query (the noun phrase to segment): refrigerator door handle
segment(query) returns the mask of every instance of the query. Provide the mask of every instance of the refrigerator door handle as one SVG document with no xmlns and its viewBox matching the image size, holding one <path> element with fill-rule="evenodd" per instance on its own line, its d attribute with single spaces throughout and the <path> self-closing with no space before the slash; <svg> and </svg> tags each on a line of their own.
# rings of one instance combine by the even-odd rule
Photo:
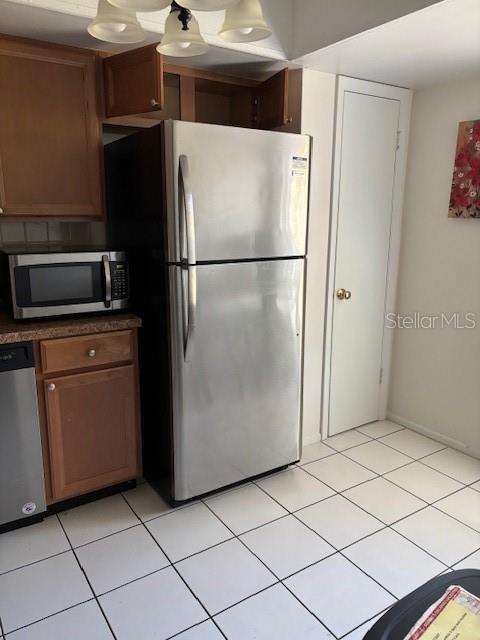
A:
<svg viewBox="0 0 480 640">
<path fill-rule="evenodd" d="M 189 362 L 195 331 L 196 323 L 197 301 L 197 271 L 196 267 L 188 266 L 188 318 L 185 351 L 185 361 Z"/>
<path fill-rule="evenodd" d="M 181 268 L 182 296 L 182 315 L 184 351 L 184 358 L 185 362 L 189 362 L 195 330 L 197 306 L 197 276 L 196 267 L 188 266 Z"/>
<path fill-rule="evenodd" d="M 180 227 L 181 261 L 190 264 L 196 264 L 196 253 L 195 220 L 193 193 L 191 188 L 190 179 L 189 163 L 186 155 L 180 155 L 179 160 L 179 185 L 183 202 L 183 215 L 181 218 Z"/>
</svg>

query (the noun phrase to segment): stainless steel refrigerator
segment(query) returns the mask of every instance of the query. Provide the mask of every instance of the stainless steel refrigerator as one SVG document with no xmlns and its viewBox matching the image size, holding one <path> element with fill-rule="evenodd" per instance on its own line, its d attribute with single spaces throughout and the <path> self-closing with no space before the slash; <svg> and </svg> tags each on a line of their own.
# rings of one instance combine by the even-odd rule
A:
<svg viewBox="0 0 480 640">
<path fill-rule="evenodd" d="M 166 202 L 168 292 L 170 327 L 171 407 L 173 455 L 172 499 L 181 502 L 292 463 L 300 458 L 303 321 L 309 173 L 310 139 L 306 136 L 169 120 L 164 125 L 164 159 Z"/>
</svg>

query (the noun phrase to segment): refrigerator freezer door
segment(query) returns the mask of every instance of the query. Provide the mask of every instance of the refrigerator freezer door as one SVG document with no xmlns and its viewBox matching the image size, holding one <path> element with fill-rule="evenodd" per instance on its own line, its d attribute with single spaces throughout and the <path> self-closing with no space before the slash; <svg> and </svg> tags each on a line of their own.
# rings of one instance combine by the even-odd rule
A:
<svg viewBox="0 0 480 640">
<path fill-rule="evenodd" d="M 184 259 L 192 264 L 191 245 L 193 231 L 197 261 L 215 261 L 298 256 L 306 255 L 306 243 L 310 141 L 307 136 L 187 122 L 167 121 L 165 125 L 165 157 L 167 188 L 168 236 L 168 262 L 177 263 Z"/>
<path fill-rule="evenodd" d="M 301 385 L 304 259 L 285 260 L 197 266 L 195 278 L 189 278 L 187 269 L 170 266 L 173 377 L 174 500 L 182 501 L 296 461 L 300 453 Z M 196 305 L 187 304 L 189 285 L 196 289 L 191 293 Z M 185 332 L 190 322 L 196 327 L 192 333 Z"/>
</svg>

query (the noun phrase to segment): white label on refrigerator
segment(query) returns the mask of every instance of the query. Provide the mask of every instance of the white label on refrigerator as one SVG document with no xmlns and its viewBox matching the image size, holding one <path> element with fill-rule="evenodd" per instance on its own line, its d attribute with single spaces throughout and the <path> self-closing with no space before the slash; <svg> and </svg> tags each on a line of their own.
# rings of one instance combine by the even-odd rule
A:
<svg viewBox="0 0 480 640">
<path fill-rule="evenodd" d="M 292 156 L 292 176 L 305 176 L 307 172 L 308 160 L 307 158 L 298 156 Z"/>
</svg>

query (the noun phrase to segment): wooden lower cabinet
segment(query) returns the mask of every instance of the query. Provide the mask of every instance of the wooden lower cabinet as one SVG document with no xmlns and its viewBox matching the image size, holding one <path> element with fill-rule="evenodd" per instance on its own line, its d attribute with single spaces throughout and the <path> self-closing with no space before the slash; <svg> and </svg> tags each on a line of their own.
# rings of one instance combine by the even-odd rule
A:
<svg viewBox="0 0 480 640">
<path fill-rule="evenodd" d="M 37 371 L 46 482 L 47 502 L 52 503 L 82 495 L 137 478 L 141 475 L 140 413 L 136 343 L 136 330 L 126 330 L 94 335 L 45 340 L 37 344 L 37 354 L 54 353 L 57 362 L 64 362 L 62 370 L 53 371 L 47 367 L 54 360 L 38 358 L 39 366 Z M 92 345 L 96 345 L 98 358 L 80 357 L 83 353 L 91 353 Z M 130 345 L 128 350 L 114 351 L 110 346 L 117 343 Z M 109 363 L 105 364 L 104 352 L 110 355 Z M 65 359 L 58 359 L 63 350 Z M 86 359 L 92 362 L 86 366 Z"/>
<path fill-rule="evenodd" d="M 53 499 L 61 500 L 138 477 L 138 465 L 137 431 L 134 427 L 137 423 L 137 406 L 135 373 L 133 365 L 112 369 L 75 374 L 44 381 L 45 391 Z"/>
</svg>

